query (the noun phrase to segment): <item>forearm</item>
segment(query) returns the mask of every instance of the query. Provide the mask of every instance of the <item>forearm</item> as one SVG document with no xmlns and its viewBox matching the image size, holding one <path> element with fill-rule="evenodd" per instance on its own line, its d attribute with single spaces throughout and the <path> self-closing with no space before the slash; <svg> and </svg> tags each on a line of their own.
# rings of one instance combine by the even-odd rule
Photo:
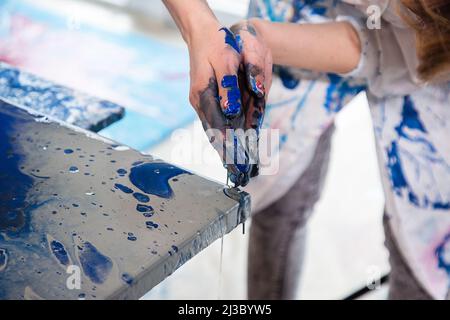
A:
<svg viewBox="0 0 450 320">
<path fill-rule="evenodd" d="M 345 73 L 349 72 L 357 66 L 360 59 L 361 51 L 361 47 L 359 37 L 351 24 L 346 22 L 334 22 L 314 24 L 275 23 L 256 19 L 251 21 L 263 36 L 272 53 L 274 64 L 284 65 L 322 72 Z"/>
<path fill-rule="evenodd" d="M 205 28 L 209 28 L 213 25 L 220 25 L 214 14 L 207 4 L 206 0 L 163 0 L 163 2 L 167 8 L 178 27 L 184 39 L 189 46 L 192 36 L 197 34 L 201 34 Z"/>
</svg>

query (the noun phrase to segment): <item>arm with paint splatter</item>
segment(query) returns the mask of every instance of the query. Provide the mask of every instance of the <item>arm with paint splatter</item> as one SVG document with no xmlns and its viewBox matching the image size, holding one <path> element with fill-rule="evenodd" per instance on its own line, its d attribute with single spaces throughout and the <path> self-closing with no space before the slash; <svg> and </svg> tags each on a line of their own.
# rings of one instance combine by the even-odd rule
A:
<svg viewBox="0 0 450 320">
<path fill-rule="evenodd" d="M 245 131 L 254 128 L 259 128 L 264 110 L 265 101 L 264 85 L 269 88 L 270 84 L 264 84 L 265 66 L 259 62 L 265 60 L 265 56 L 256 60 L 257 52 L 250 54 L 246 67 L 242 67 L 241 47 L 246 43 L 253 43 L 253 47 L 266 54 L 271 52 L 250 32 L 244 34 L 244 30 L 239 30 L 236 37 L 229 29 L 222 26 L 216 18 L 204 0 L 163 0 L 175 21 L 189 49 L 190 63 L 190 101 L 197 113 L 212 144 L 217 151 L 228 170 L 231 181 L 238 185 L 245 185 L 251 175 L 256 175 L 251 159 L 254 159 L 244 141 L 233 132 L 238 129 Z M 251 70 L 250 77 L 245 77 L 245 69 Z M 245 97 L 245 104 L 242 103 L 241 92 Z M 251 106 L 257 106 L 257 111 Z"/>
<path fill-rule="evenodd" d="M 255 18 L 250 20 L 257 31 L 262 34 L 266 42 L 272 53 L 274 64 L 322 72 L 327 72 L 345 74 L 355 69 L 360 61 L 361 49 L 360 39 L 354 27 L 348 22 L 332 22 L 308 24 L 282 23 L 272 22 Z"/>
</svg>

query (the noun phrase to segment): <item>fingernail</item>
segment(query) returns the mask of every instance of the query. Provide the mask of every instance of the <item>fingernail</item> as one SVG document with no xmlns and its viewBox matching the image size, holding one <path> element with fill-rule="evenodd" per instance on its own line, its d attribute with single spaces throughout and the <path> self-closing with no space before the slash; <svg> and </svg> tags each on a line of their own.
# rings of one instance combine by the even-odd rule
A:
<svg viewBox="0 0 450 320">
<path fill-rule="evenodd" d="M 263 97 L 265 93 L 265 91 L 264 84 L 258 80 L 254 79 L 256 78 L 250 75 L 250 83 L 252 91 L 259 97 Z"/>
</svg>

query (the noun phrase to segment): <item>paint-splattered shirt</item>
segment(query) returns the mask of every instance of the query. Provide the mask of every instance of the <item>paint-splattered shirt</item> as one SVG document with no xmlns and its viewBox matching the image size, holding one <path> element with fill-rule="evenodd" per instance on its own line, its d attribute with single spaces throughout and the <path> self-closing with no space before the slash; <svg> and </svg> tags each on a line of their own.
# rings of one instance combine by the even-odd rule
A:
<svg viewBox="0 0 450 320">
<path fill-rule="evenodd" d="M 330 19 L 350 21 L 357 30 L 361 40 L 362 52 L 360 63 L 354 71 L 345 75 L 319 74 L 286 68 L 278 68 L 279 77 L 274 81 L 264 126 L 280 130 L 279 175 L 259 177 L 249 189 L 257 205 L 255 209 L 263 208 L 286 192 L 304 170 L 311 159 L 319 136 L 332 121 L 335 114 L 348 100 L 361 91 L 366 90 L 374 127 L 379 165 L 385 194 L 386 208 L 397 243 L 417 279 L 435 299 L 449 298 L 450 278 L 450 142 L 450 83 L 422 86 L 416 74 L 417 61 L 414 42 L 414 34 L 397 15 L 397 1 L 380 1 L 358 0 L 337 1 L 318 0 L 314 1 L 252 1 L 249 14 L 276 21 L 305 22 L 322 22 Z M 367 10 L 370 5 L 377 5 L 381 13 L 380 29 L 368 29 Z"/>
</svg>

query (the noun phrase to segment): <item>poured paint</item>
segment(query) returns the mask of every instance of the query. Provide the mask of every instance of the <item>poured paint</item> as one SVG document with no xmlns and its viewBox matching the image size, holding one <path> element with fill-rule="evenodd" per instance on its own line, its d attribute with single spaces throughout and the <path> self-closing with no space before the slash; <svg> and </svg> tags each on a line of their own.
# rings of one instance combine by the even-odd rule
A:
<svg viewBox="0 0 450 320">
<path fill-rule="evenodd" d="M 121 184 L 116 183 L 114 186 L 116 189 L 120 190 L 125 193 L 128 194 L 134 193 L 133 192 L 133 190 L 126 186 Z"/>
<path fill-rule="evenodd" d="M 67 252 L 63 244 L 53 239 L 50 243 L 50 248 L 54 256 L 56 257 L 60 264 L 67 266 L 68 265 L 70 260 Z"/>
<path fill-rule="evenodd" d="M 127 173 L 128 172 L 124 169 L 118 169 L 117 172 L 120 176 L 125 176 Z"/>
<path fill-rule="evenodd" d="M 238 203 L 229 199 L 222 194 L 220 185 L 198 177 L 191 176 L 188 172 L 165 163 L 155 162 L 153 158 L 133 150 L 117 151 L 105 140 L 90 133 L 79 132 L 53 121 L 35 121 L 42 117 L 0 101 L 0 159 L 0 185 L 2 189 L 0 196 L 0 299 L 21 299 L 25 298 L 42 299 L 78 299 L 137 298 L 152 287 L 144 285 L 141 289 L 128 290 L 129 279 L 141 279 L 155 283 L 162 281 L 185 261 L 216 239 L 217 209 L 232 216 L 227 227 L 230 232 L 240 220 L 235 218 Z M 68 289 L 66 281 L 70 275 L 65 272 L 73 265 L 81 268 L 82 291 Z M 73 174 L 73 166 L 79 170 L 89 166 L 89 175 Z M 189 249 L 189 257 L 181 255 L 178 246 Z M 169 250 L 175 258 L 170 260 L 161 260 Z M 127 171 L 122 177 L 118 177 L 120 167 Z M 143 190 L 133 187 L 130 181 L 135 181 Z M 183 215 L 183 221 L 193 221 L 187 224 L 182 222 L 179 217 L 180 211 Z M 155 194 L 149 206 L 150 194 Z M 74 152 L 67 154 L 63 151 L 69 149 Z M 198 219 L 198 213 L 202 211 L 202 219 Z M 156 215 L 157 209 L 165 214 Z M 191 200 L 186 206 L 186 196 Z M 174 198 L 174 192 L 182 195 Z M 110 163 L 113 157 L 117 164 Z M 170 188 L 176 184 L 176 191 Z"/>
<path fill-rule="evenodd" d="M 0 248 L 0 272 L 7 268 L 8 261 L 8 254 L 6 249 Z"/>
<path fill-rule="evenodd" d="M 28 232 L 29 226 L 29 204 L 26 200 L 28 192 L 33 187 L 33 179 L 28 175 L 23 173 L 20 169 L 23 155 L 16 150 L 12 141 L 16 138 L 14 133 L 16 128 L 22 125 L 24 121 L 15 117 L 12 111 L 2 104 L 1 105 L 3 112 L 0 117 L 0 159 L 1 157 L 0 166 L 0 232 L 6 232 L 11 236 L 17 235 L 23 230 Z"/>
<path fill-rule="evenodd" d="M 85 242 L 82 247 L 79 247 L 79 258 L 83 271 L 89 278 L 93 283 L 100 284 L 106 281 L 113 266 L 113 264 L 110 258 L 102 254 L 94 245 L 89 242 Z"/>
<path fill-rule="evenodd" d="M 134 280 L 132 276 L 131 275 L 127 273 L 123 273 L 121 277 L 122 280 L 129 285 L 131 285 L 132 284 Z"/>
<path fill-rule="evenodd" d="M 169 180 L 182 174 L 192 174 L 184 170 L 166 163 L 161 163 L 153 162 L 151 163 L 146 163 L 132 167 L 129 176 L 129 178 L 132 184 L 146 194 L 152 194 L 164 198 L 171 198 L 173 195 L 173 191 L 169 184 Z"/>
<path fill-rule="evenodd" d="M 219 29 L 219 31 L 224 31 L 225 33 L 225 43 L 232 47 L 237 53 L 240 53 L 240 47 L 238 42 L 237 42 L 235 37 L 233 33 L 227 28 L 223 27 L 224 28 Z"/>
<path fill-rule="evenodd" d="M 143 213 L 145 217 L 151 217 L 154 213 L 154 209 L 150 206 L 149 205 L 137 204 L 136 210 L 139 212 Z"/>
<path fill-rule="evenodd" d="M 133 193 L 133 197 L 140 202 L 146 203 L 150 201 L 150 198 L 148 196 L 138 192 L 134 192 L 136 193 Z"/>
</svg>

